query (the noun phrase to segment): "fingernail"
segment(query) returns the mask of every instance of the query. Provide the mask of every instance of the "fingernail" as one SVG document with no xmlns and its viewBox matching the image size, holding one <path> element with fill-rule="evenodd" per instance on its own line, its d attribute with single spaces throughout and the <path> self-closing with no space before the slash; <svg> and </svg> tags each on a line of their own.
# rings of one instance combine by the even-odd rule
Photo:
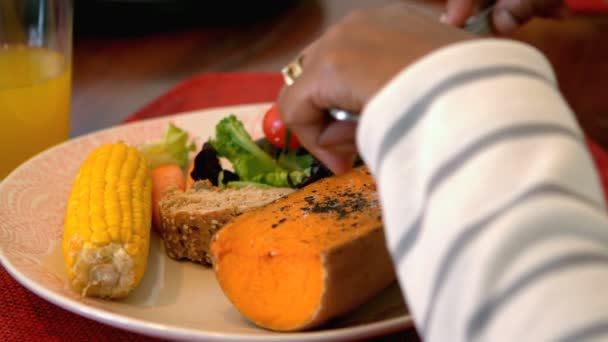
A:
<svg viewBox="0 0 608 342">
<path fill-rule="evenodd" d="M 505 9 L 500 9 L 493 17 L 493 23 L 497 31 L 501 33 L 509 33 L 513 31 L 518 28 L 520 24 L 516 18 L 509 11 Z"/>
<path fill-rule="evenodd" d="M 439 19 L 440 22 L 444 24 L 448 24 L 449 22 L 448 23 L 448 18 L 447 13 L 442 13 Z"/>
</svg>

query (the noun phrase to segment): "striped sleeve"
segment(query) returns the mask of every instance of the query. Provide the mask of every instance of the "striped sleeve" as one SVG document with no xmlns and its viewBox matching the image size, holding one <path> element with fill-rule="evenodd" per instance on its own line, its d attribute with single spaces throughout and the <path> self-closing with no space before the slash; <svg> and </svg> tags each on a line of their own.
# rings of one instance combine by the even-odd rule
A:
<svg viewBox="0 0 608 342">
<path fill-rule="evenodd" d="M 405 69 L 386 85 L 367 105 L 357 132 L 357 143 L 362 156 L 376 178 L 382 204 L 387 243 L 397 270 L 397 275 L 419 332 L 426 341 L 579 341 L 588 338 L 608 338 L 608 223 L 599 179 L 572 111 L 559 93 L 551 66 L 543 55 L 530 46 L 506 40 L 486 39 L 456 44 L 439 50 Z"/>
</svg>

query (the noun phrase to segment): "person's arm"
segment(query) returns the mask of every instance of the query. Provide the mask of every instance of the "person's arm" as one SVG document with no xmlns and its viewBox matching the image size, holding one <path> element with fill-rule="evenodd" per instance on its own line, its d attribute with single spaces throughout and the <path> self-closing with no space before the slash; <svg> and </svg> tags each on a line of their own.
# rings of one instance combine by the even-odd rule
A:
<svg viewBox="0 0 608 342">
<path fill-rule="evenodd" d="M 559 93 L 550 64 L 540 53 L 529 46 L 504 40 L 481 40 L 454 44 L 439 50 L 403 70 L 366 104 L 357 132 L 357 147 L 378 183 L 387 240 L 401 284 L 418 329 L 425 341 L 581 341 L 587 338 L 608 338 L 608 226 L 600 184 L 581 132 L 571 111 Z"/>
</svg>

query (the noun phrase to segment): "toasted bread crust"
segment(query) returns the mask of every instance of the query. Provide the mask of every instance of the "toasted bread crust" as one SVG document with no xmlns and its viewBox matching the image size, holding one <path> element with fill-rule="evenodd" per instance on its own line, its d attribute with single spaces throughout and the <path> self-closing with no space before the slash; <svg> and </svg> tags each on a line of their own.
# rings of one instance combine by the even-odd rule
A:
<svg viewBox="0 0 608 342">
<path fill-rule="evenodd" d="M 196 182 L 188 191 L 184 192 L 177 190 L 167 192 L 160 203 L 161 225 L 159 229 L 166 252 L 173 259 L 186 259 L 211 267 L 212 263 L 209 247 L 212 238 L 219 229 L 235 217 L 251 209 L 265 205 L 292 192 L 294 189 L 282 188 L 265 189 L 250 187 L 238 189 L 222 189 L 210 186 L 204 182 Z"/>
</svg>

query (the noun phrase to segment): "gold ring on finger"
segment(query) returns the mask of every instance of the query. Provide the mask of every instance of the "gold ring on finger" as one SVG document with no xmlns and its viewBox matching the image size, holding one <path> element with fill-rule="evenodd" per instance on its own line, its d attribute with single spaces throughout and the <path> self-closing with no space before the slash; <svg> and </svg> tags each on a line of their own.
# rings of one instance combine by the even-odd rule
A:
<svg viewBox="0 0 608 342">
<path fill-rule="evenodd" d="M 295 82 L 296 78 L 302 74 L 303 70 L 302 63 L 303 57 L 304 56 L 300 55 L 293 61 L 281 69 L 282 74 L 286 85 L 291 85 Z"/>
</svg>

